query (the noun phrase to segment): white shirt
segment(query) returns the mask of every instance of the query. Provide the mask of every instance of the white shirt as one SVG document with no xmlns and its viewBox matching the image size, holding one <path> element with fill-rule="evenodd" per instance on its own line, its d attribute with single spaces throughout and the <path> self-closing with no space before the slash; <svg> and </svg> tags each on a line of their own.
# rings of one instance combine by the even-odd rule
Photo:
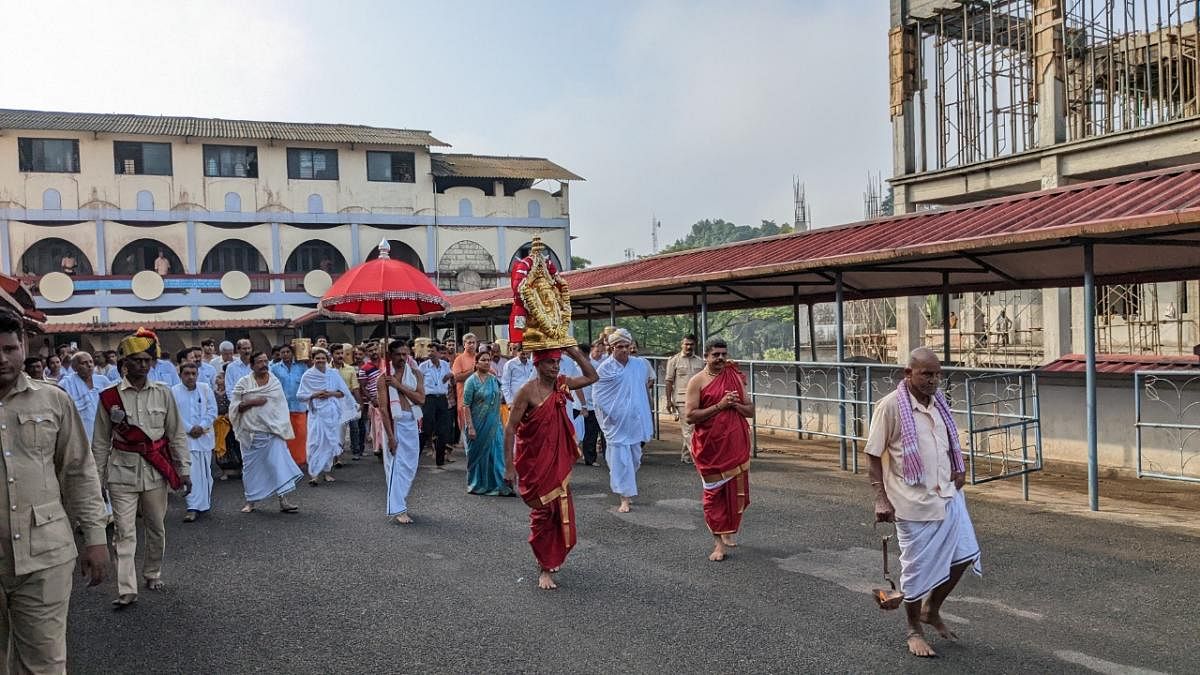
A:
<svg viewBox="0 0 1200 675">
<path fill-rule="evenodd" d="M 217 416 L 216 400 L 212 390 L 205 382 L 197 382 L 195 389 L 190 390 L 182 383 L 174 385 L 171 389 L 177 405 L 185 433 L 198 426 L 205 430 L 205 434 L 197 439 L 187 435 L 189 451 L 206 451 L 213 450 L 215 446 L 215 439 L 212 427 Z"/>
<path fill-rule="evenodd" d="M 198 375 L 199 381 L 206 384 L 215 391 L 216 383 L 217 368 L 208 362 L 201 361 L 198 365 Z"/>
<path fill-rule="evenodd" d="M 248 364 L 243 363 L 240 358 L 231 362 L 227 367 L 225 372 L 226 378 L 226 390 L 229 394 L 232 400 L 232 393 L 237 384 L 246 376 L 252 373 L 252 367 Z"/>
<path fill-rule="evenodd" d="M 100 373 L 109 380 L 114 383 L 120 380 L 119 370 L 115 364 L 109 364 L 105 366 L 97 368 L 96 372 Z"/>
<path fill-rule="evenodd" d="M 431 360 L 423 361 L 417 366 L 424 378 L 424 389 L 426 395 L 448 395 L 450 385 L 443 379 L 451 373 L 451 365 L 444 359 L 438 359 L 438 365 L 434 366 Z"/>
<path fill-rule="evenodd" d="M 534 377 L 536 370 L 531 357 L 523 363 L 520 358 L 513 358 L 506 363 L 501 378 L 501 389 L 505 402 L 511 404 L 522 386 Z"/>
<path fill-rule="evenodd" d="M 593 385 L 588 385 L 581 390 L 583 393 L 585 401 L 585 406 L 587 410 L 595 410 L 595 405 L 593 393 Z M 603 360 L 593 359 L 589 357 L 589 361 L 594 369 L 599 367 Z"/>
<path fill-rule="evenodd" d="M 102 375 L 94 373 L 92 377 L 92 384 L 91 388 L 72 370 L 70 373 L 63 377 L 59 384 L 71 398 L 78 412 L 89 442 L 91 441 L 93 435 L 95 420 L 99 405 L 99 393 L 113 383 Z"/>
<path fill-rule="evenodd" d="M 165 384 L 169 387 L 180 383 L 177 367 L 168 360 L 159 359 L 155 364 L 148 374 L 149 381 L 159 382 Z"/>
</svg>

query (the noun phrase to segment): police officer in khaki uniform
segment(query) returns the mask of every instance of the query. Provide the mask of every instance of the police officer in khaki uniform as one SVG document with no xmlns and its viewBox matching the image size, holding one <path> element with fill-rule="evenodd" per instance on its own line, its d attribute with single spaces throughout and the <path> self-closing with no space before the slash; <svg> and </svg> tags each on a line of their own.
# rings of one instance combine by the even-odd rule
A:
<svg viewBox="0 0 1200 675">
<path fill-rule="evenodd" d="M 118 351 L 124 360 L 126 377 L 102 394 L 94 431 L 92 448 L 96 464 L 112 505 L 115 534 L 113 542 L 117 560 L 118 598 L 112 603 L 120 610 L 137 601 L 136 554 L 137 515 L 141 513 L 146 535 L 143 575 L 148 590 L 162 591 L 161 569 L 165 548 L 165 520 L 170 473 L 179 480 L 177 486 L 185 494 L 191 489 L 190 460 L 186 433 L 170 386 L 148 380 L 148 374 L 160 353 L 155 333 L 141 328 L 137 333 L 122 340 Z M 120 405 L 111 405 L 106 399 L 115 389 Z M 161 464 L 157 468 L 148 456 L 154 456 Z"/>
<path fill-rule="evenodd" d="M 705 360 L 695 353 L 696 337 L 690 334 L 683 337 L 680 352 L 670 358 L 666 366 L 666 403 L 668 412 L 673 413 L 680 422 L 683 444 L 681 450 L 681 463 L 692 463 L 691 448 L 693 425 L 688 424 L 683 413 L 686 401 L 688 381 L 707 366 Z"/>
<path fill-rule="evenodd" d="M 97 472 L 80 420 L 71 399 L 59 388 L 48 383 L 31 381 L 22 371 L 24 355 L 22 319 L 5 308 L 0 311 L 0 447 L 4 453 L 0 465 L 0 502 L 8 516 L 0 518 L 0 640 L 4 655 L 4 673 L 64 673 L 66 668 L 66 628 L 72 571 L 78 554 L 70 522 L 80 523 L 86 545 L 80 568 L 92 587 L 102 582 L 109 559 L 105 526 L 105 508 Z"/>
</svg>

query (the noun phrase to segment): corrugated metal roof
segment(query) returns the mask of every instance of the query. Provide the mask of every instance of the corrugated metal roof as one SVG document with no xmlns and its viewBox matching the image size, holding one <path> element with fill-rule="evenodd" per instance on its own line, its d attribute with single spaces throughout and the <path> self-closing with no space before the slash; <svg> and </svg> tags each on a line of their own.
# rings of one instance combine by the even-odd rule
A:
<svg viewBox="0 0 1200 675">
<path fill-rule="evenodd" d="M 12 129 L 87 132 L 117 134 L 177 136 L 220 139 L 242 139 L 398 146 L 449 147 L 445 143 L 433 137 L 429 131 L 385 128 L 345 124 L 256 121 L 174 116 L 156 116 L 124 114 L 83 113 L 0 109 L 0 129 Z"/>
<path fill-rule="evenodd" d="M 1200 370 L 1200 358 L 1181 356 L 1111 354 L 1096 354 L 1096 370 L 1097 374 L 1130 375 L 1137 371 L 1154 370 Z M 1039 372 L 1059 374 L 1084 374 L 1086 370 L 1086 357 L 1081 354 L 1070 354 L 1049 363 L 1039 368 Z"/>
<path fill-rule="evenodd" d="M 500 178 L 574 180 L 584 180 L 583 178 L 544 158 L 476 155 L 470 154 L 432 153 L 432 172 L 435 177 Z"/>
<path fill-rule="evenodd" d="M 847 299 L 919 295 L 941 292 L 943 275 L 953 291 L 1080 286 L 1084 267 L 1079 245 L 1085 239 L 1095 244 L 1095 272 L 1098 283 L 1111 283 L 1194 278 L 1200 269 L 1200 165 L 1191 165 L 992 200 L 950 209 L 931 210 L 842 226 L 681 252 L 566 273 L 575 307 L 594 316 L 607 316 L 609 297 L 619 298 L 618 313 L 690 313 L 702 286 L 708 291 L 710 309 L 786 304 L 797 294 L 802 303 L 832 300 L 835 272 L 842 272 Z M 493 311 L 512 301 L 505 288 L 451 295 L 451 312 Z"/>
<path fill-rule="evenodd" d="M 51 323 L 45 326 L 45 332 L 52 334 L 74 333 L 91 334 L 104 334 L 132 332 L 142 327 L 157 331 L 182 330 L 202 330 L 252 328 L 290 328 L 292 321 L 285 319 L 251 319 L 247 318 L 197 321 L 154 321 L 98 323 L 83 322 L 77 323 Z"/>
</svg>

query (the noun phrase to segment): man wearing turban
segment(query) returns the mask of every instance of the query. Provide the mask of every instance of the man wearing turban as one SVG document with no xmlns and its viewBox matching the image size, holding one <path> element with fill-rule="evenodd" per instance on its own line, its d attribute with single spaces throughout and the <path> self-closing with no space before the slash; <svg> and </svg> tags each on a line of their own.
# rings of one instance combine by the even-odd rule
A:
<svg viewBox="0 0 1200 675">
<path fill-rule="evenodd" d="M 125 363 L 125 376 L 118 384 L 101 391 L 92 448 L 102 485 L 107 489 L 112 505 L 115 530 L 114 545 L 117 561 L 118 598 L 113 604 L 123 609 L 136 602 L 139 586 L 136 579 L 137 517 L 140 512 L 146 531 L 144 577 L 147 590 L 159 591 L 164 588 L 161 570 L 165 547 L 165 519 L 168 489 L 190 491 L 190 456 L 186 433 L 171 388 L 147 378 L 160 352 L 155 333 L 141 328 L 136 333 L 122 340 L 118 350 Z"/>
<path fill-rule="evenodd" d="M 608 340 L 612 355 L 597 368 L 598 380 L 592 388 L 598 421 L 607 443 L 605 455 L 610 471 L 610 488 L 620 499 L 619 512 L 630 512 L 632 498 L 637 495 L 636 474 L 641 462 L 642 444 L 653 437 L 653 427 L 647 385 L 651 377 L 647 361 L 631 357 L 630 350 L 633 340 L 629 330 L 618 328 L 609 335 Z"/>
</svg>

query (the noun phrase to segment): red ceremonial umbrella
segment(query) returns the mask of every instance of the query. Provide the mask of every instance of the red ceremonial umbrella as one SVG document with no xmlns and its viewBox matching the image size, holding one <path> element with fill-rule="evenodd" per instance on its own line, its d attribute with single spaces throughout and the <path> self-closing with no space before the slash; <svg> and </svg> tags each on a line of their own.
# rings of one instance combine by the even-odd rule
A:
<svg viewBox="0 0 1200 675">
<path fill-rule="evenodd" d="M 385 239 L 380 245 L 378 258 L 352 268 L 340 277 L 319 301 L 318 307 L 322 314 L 347 318 L 381 317 L 384 323 L 385 342 L 388 336 L 387 320 L 392 317 L 421 315 L 442 312 L 450 306 L 447 299 L 425 273 L 404 262 L 390 258 L 390 246 Z M 384 361 L 390 363 L 385 352 Z"/>
</svg>

